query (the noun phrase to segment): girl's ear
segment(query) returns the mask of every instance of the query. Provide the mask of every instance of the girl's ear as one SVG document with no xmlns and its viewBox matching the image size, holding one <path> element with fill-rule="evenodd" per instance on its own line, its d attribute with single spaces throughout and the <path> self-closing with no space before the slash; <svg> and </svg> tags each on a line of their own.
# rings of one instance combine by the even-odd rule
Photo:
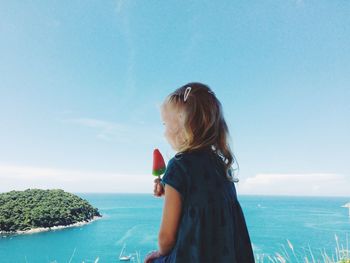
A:
<svg viewBox="0 0 350 263">
<path fill-rule="evenodd" d="M 184 113 L 179 113 L 178 117 L 179 125 L 184 128 L 185 122 L 185 117 Z"/>
</svg>

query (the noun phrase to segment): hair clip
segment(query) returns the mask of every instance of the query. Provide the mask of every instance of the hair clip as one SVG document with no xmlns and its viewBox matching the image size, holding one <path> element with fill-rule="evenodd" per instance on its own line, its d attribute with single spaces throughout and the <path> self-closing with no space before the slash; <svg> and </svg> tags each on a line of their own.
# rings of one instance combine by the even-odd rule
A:
<svg viewBox="0 0 350 263">
<path fill-rule="evenodd" d="M 188 86 L 185 91 L 184 96 L 184 101 L 185 103 L 187 99 L 190 92 L 192 88 L 189 86 Z"/>
<path fill-rule="evenodd" d="M 209 90 L 208 89 L 208 93 L 215 95 L 213 91 Z"/>
</svg>

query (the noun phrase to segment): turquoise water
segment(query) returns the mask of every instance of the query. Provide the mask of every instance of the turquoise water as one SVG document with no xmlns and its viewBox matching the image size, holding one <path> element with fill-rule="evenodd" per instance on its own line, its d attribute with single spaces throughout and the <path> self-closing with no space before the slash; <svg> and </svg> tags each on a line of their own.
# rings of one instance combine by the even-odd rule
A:
<svg viewBox="0 0 350 263">
<path fill-rule="evenodd" d="M 79 194 L 80 197 L 85 198 L 103 214 L 103 218 L 92 223 L 84 226 L 27 235 L 20 235 L 0 238 L 0 262 L 94 262 L 98 257 L 100 262 L 119 262 L 118 257 L 123 245 L 126 244 L 126 253 L 140 252 L 142 259 L 148 251 L 157 248 L 157 234 L 160 223 L 162 204 L 163 200 L 146 194 Z M 255 252 L 259 254 L 271 254 L 282 251 L 282 244 L 288 249 L 287 238 L 292 243 L 297 253 L 305 254 L 309 244 L 317 258 L 319 249 L 325 249 L 329 254 L 333 253 L 336 246 L 335 233 L 339 238 L 339 242 L 346 246 L 346 234 L 350 235 L 350 220 L 347 209 L 340 206 L 350 201 L 350 197 L 287 197 L 245 196 L 241 195 L 239 199 L 244 212 Z"/>
</svg>

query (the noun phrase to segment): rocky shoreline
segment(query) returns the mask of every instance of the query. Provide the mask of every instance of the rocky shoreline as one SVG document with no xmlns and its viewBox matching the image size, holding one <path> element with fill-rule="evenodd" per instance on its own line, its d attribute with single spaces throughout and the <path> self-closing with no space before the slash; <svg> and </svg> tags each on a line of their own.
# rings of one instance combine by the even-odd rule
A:
<svg viewBox="0 0 350 263">
<path fill-rule="evenodd" d="M 102 218 L 102 216 L 94 216 L 93 218 L 87 221 L 82 221 L 67 225 L 62 225 L 50 227 L 42 227 L 34 228 L 26 230 L 20 231 L 20 230 L 12 232 L 2 231 L 0 231 L 0 237 L 5 237 L 9 235 L 16 235 L 27 234 L 31 234 L 49 231 L 54 230 L 59 230 L 72 227 L 77 227 L 85 225 L 90 223 L 94 221 Z"/>
</svg>

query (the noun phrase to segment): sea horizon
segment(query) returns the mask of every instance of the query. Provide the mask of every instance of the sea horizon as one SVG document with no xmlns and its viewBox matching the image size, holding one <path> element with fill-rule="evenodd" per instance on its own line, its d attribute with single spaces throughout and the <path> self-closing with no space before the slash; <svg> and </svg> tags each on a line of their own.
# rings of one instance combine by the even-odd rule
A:
<svg viewBox="0 0 350 263">
<path fill-rule="evenodd" d="M 245 194 L 237 194 L 238 199 L 241 196 L 252 196 L 256 197 L 260 196 L 269 197 L 322 197 L 339 197 L 350 198 L 350 195 L 346 196 L 347 195 L 291 195 L 269 194 L 249 194 L 243 193 Z M 144 192 L 73 192 L 71 193 L 78 194 L 149 194 L 153 195 L 152 193 Z"/>
<path fill-rule="evenodd" d="M 244 196 L 252 196 L 257 197 L 261 196 L 266 197 L 317 197 L 321 198 L 324 197 L 331 197 L 329 198 L 335 197 L 339 197 L 350 198 L 350 193 L 347 197 L 347 195 L 295 195 L 267 194 L 261 194 L 247 193 L 243 193 L 241 194 L 237 193 L 237 197 Z M 25 188 L 28 189 L 41 189 L 46 190 L 57 189 L 61 189 L 67 192 L 69 192 L 75 194 L 124 194 L 133 195 L 131 194 L 140 195 L 148 195 L 146 194 L 154 195 L 150 192 L 99 192 L 79 191 L 69 191 L 62 188 Z M 23 191 L 26 189 L 16 190 L 18 189 L 14 189 L 12 190 L 4 191 L 0 191 L 0 194 L 12 191 Z"/>
</svg>

